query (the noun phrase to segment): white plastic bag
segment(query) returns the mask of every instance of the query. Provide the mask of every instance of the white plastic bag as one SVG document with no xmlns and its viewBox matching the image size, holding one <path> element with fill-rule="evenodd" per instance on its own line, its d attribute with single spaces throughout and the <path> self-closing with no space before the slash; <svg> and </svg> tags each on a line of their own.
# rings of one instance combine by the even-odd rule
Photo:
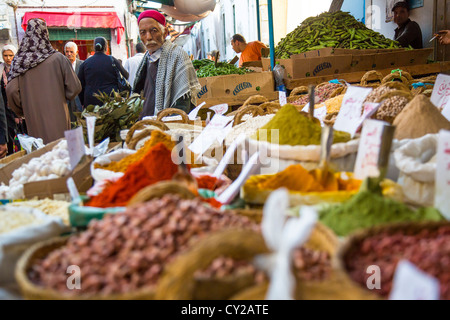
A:
<svg viewBox="0 0 450 320">
<path fill-rule="evenodd" d="M 0 284 L 7 284 L 15 282 L 14 274 L 16 263 L 24 252 L 32 245 L 40 241 L 46 240 L 53 237 L 60 236 L 61 234 L 70 230 L 70 228 L 64 224 L 62 219 L 58 217 L 49 216 L 39 210 L 32 208 L 19 208 L 6 206 L 0 207 L 0 211 L 5 211 L 22 212 L 32 214 L 41 221 L 41 223 L 17 228 L 5 233 L 0 234 Z"/>
<path fill-rule="evenodd" d="M 41 138 L 37 138 L 31 137 L 27 135 L 22 134 L 18 134 L 18 138 L 21 146 L 27 153 L 28 154 L 45 146 L 42 139 Z"/>
<path fill-rule="evenodd" d="M 435 157 L 437 150 L 438 134 L 430 134 L 420 138 L 409 140 L 407 144 L 396 150 L 394 154 L 396 165 L 400 171 L 398 182 L 403 188 L 406 202 L 414 205 L 425 206 L 432 206 L 434 202 L 436 164 Z"/>
</svg>

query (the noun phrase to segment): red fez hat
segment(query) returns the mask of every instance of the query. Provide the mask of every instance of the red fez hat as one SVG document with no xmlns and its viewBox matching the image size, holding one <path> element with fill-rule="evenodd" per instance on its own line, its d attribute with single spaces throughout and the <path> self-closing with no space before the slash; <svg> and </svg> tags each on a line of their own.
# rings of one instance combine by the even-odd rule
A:
<svg viewBox="0 0 450 320">
<path fill-rule="evenodd" d="M 155 20 L 164 26 L 166 26 L 166 18 L 159 12 L 155 10 L 146 10 L 139 15 L 138 20 L 138 24 L 142 18 L 151 18 Z"/>
</svg>

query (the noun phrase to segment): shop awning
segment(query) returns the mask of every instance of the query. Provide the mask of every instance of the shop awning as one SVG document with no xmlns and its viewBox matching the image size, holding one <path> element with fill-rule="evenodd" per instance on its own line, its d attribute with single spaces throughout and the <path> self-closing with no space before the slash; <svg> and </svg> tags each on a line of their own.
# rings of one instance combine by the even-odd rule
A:
<svg viewBox="0 0 450 320">
<path fill-rule="evenodd" d="M 104 28 L 117 29 L 117 42 L 119 45 L 124 32 L 124 28 L 120 20 L 115 12 L 73 12 L 69 13 L 65 12 L 52 12 L 34 11 L 25 13 L 22 22 L 22 28 L 26 31 L 27 23 L 30 19 L 37 18 L 41 18 L 45 20 L 48 27 L 64 27 L 69 29 L 90 28 Z"/>
</svg>

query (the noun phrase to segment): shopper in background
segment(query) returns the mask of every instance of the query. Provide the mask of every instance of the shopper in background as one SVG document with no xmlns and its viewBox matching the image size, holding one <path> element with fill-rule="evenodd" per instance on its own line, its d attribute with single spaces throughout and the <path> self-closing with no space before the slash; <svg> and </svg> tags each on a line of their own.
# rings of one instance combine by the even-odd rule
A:
<svg viewBox="0 0 450 320">
<path fill-rule="evenodd" d="M 76 74 L 78 74 L 78 72 L 83 61 L 77 58 L 78 54 L 78 47 L 76 43 L 72 42 L 67 42 L 64 48 L 64 53 L 71 63 L 73 69 Z M 71 122 L 75 122 L 77 119 L 75 115 L 73 114 L 76 112 L 80 112 L 82 111 L 82 107 L 81 102 L 78 96 L 73 100 L 72 101 L 68 101 L 69 111 Z"/>
<path fill-rule="evenodd" d="M 136 54 L 132 57 L 126 60 L 123 66 L 125 70 L 129 73 L 128 81 L 133 87 L 135 81 L 136 73 L 143 58 L 146 51 L 146 49 L 143 43 L 138 43 L 136 46 Z"/>
<path fill-rule="evenodd" d="M 123 76 L 123 77 L 128 78 L 128 72 L 123 67 L 121 63 L 115 58 L 106 54 L 107 48 L 107 40 L 103 37 L 97 37 L 94 41 L 95 50 L 96 50 L 95 54 L 83 62 L 78 73 L 79 78 L 82 86 L 82 91 L 79 96 L 81 103 L 84 107 L 91 105 L 103 105 L 101 101 L 94 97 L 94 94 L 103 93 L 110 95 L 114 89 L 117 93 L 119 89 L 118 77 L 113 66 L 113 62 Z"/>
<path fill-rule="evenodd" d="M 392 10 L 394 13 L 394 22 L 399 26 L 395 30 L 395 35 L 394 40 L 400 42 L 401 46 L 406 47 L 411 46 L 415 49 L 423 49 L 423 42 L 421 29 L 419 25 L 415 22 L 409 19 L 410 13 L 409 4 L 405 1 L 398 1 L 394 6 Z"/>
<path fill-rule="evenodd" d="M 260 61 L 262 58 L 261 48 L 267 48 L 263 42 L 257 41 L 247 43 L 244 37 L 239 34 L 235 34 L 232 38 L 231 43 L 233 50 L 237 53 L 241 53 L 239 63 L 239 67 L 243 67 L 242 66 L 244 62 L 255 61 Z"/>
<path fill-rule="evenodd" d="M 19 142 L 15 138 L 18 133 L 26 133 L 26 129 L 22 128 L 25 125 L 23 119 L 20 119 L 8 106 L 7 98 L 6 93 L 6 86 L 8 83 L 8 76 L 11 66 L 14 57 L 17 52 L 17 48 L 12 45 L 7 45 L 2 48 L 2 56 L 4 62 L 0 64 L 0 75 L 1 91 L 3 98 L 3 105 L 4 105 L 7 127 L 7 138 L 8 154 L 12 154 L 20 150 L 20 146 Z M 0 117 L 4 117 L 1 114 Z"/>
<path fill-rule="evenodd" d="M 139 67 L 134 84 L 133 91 L 139 93 L 143 90 L 145 98 L 143 110 L 141 117 L 152 116 L 157 114 L 164 109 L 171 108 L 177 108 L 189 112 L 196 104 L 196 95 L 201 89 L 195 70 L 187 53 L 180 47 L 172 43 L 170 39 L 166 40 L 169 32 L 166 27 L 166 19 L 162 14 L 154 10 L 147 10 L 140 14 L 138 21 L 140 37 L 141 41 L 145 44 L 147 51 Z"/>
<path fill-rule="evenodd" d="M 443 30 L 438 32 L 439 36 L 440 43 L 444 45 L 449 45 L 450 43 L 450 30 Z"/>
<path fill-rule="evenodd" d="M 8 148 L 7 144 L 8 140 L 8 128 L 6 116 L 6 107 L 4 103 L 3 94 L 2 89 L 0 92 L 0 158 L 4 158 L 7 154 L 8 152 Z"/>
<path fill-rule="evenodd" d="M 52 47 L 50 42 L 47 26 L 43 19 L 29 19 L 25 35 L 13 60 L 6 89 L 9 107 L 19 116 L 24 116 L 27 123 L 28 135 L 38 138 L 42 138 L 44 143 L 48 143 L 64 137 L 64 131 L 71 129 L 67 100 L 73 100 L 81 90 L 81 85 L 67 58 Z"/>
</svg>

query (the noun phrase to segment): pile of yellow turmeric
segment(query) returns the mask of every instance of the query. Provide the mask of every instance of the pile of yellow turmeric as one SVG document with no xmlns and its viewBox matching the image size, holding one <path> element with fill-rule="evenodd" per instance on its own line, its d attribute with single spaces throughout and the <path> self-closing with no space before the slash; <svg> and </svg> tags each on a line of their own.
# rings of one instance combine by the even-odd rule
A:
<svg viewBox="0 0 450 320">
<path fill-rule="evenodd" d="M 322 182 L 317 180 L 315 176 L 300 165 L 291 165 L 283 171 L 272 176 L 266 180 L 258 184 L 258 188 L 273 190 L 284 187 L 291 191 L 299 192 L 303 193 L 312 192 L 339 191 L 352 191 L 359 190 L 362 182 L 363 181 L 354 179 L 342 173 L 329 173 L 334 175 L 334 179 L 327 179 L 325 186 Z"/>
</svg>

